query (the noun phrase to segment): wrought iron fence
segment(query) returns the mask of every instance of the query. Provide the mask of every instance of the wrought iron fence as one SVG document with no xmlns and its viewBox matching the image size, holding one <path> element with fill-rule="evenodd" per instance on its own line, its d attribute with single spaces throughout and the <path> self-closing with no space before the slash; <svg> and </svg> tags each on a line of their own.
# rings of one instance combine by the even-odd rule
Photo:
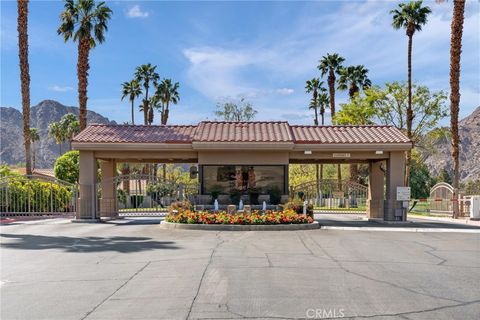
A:
<svg viewBox="0 0 480 320">
<path fill-rule="evenodd" d="M 127 175 L 120 175 L 110 179 L 99 182 L 96 187 L 97 201 L 97 209 L 101 214 L 104 210 L 102 203 L 105 193 L 101 188 L 111 188 L 115 194 L 115 209 L 121 216 L 133 214 L 135 215 L 167 212 L 167 208 L 172 202 L 185 199 L 192 200 L 198 193 L 198 183 L 193 183 L 187 184 L 176 181 L 168 180 L 163 180 L 153 175 L 145 174 L 131 174 Z"/>
<path fill-rule="evenodd" d="M 343 180 L 339 181 L 335 179 L 326 179 L 318 181 L 312 181 L 294 186 L 290 186 L 290 197 L 302 197 L 310 203 L 314 205 L 318 210 L 334 210 L 365 211 L 366 209 L 366 203 L 368 191 L 366 186 L 350 180 Z"/>
<path fill-rule="evenodd" d="M 13 175 L 0 178 L 0 216 L 36 215 L 57 214 L 72 214 L 76 212 L 78 192 L 77 185 L 53 178 L 43 176 L 31 175 L 27 176 Z"/>
</svg>

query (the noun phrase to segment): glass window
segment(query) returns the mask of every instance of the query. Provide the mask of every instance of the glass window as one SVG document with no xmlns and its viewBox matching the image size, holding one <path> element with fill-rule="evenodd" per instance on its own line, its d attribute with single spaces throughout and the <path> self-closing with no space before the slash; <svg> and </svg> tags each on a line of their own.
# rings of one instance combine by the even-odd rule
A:
<svg viewBox="0 0 480 320">
<path fill-rule="evenodd" d="M 202 173 L 202 189 L 204 194 L 208 194 L 213 190 L 218 190 L 222 193 L 227 194 L 235 190 L 246 193 L 250 190 L 255 189 L 261 193 L 265 193 L 274 188 L 278 188 L 283 194 L 285 191 L 285 166 L 281 165 L 225 165 L 221 166 L 209 165 L 204 165 Z"/>
</svg>

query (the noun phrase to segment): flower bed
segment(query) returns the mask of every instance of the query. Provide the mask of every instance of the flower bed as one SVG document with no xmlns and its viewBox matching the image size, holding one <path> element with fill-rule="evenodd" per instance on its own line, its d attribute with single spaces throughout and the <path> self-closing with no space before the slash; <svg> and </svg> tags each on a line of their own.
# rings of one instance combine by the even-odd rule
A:
<svg viewBox="0 0 480 320">
<path fill-rule="evenodd" d="M 291 224 L 308 224 L 313 222 L 312 218 L 297 213 L 292 210 L 286 210 L 282 212 L 270 211 L 263 213 L 256 211 L 249 214 L 228 214 L 223 211 L 211 213 L 209 212 L 196 212 L 187 210 L 176 213 L 170 213 L 165 220 L 172 223 L 191 224 L 213 224 L 236 225 L 268 225 Z"/>
</svg>

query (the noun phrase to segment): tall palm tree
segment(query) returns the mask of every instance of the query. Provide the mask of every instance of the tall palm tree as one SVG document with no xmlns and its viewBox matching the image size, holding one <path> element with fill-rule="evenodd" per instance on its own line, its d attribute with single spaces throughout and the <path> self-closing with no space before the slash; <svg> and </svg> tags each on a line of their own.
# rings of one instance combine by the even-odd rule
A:
<svg viewBox="0 0 480 320">
<path fill-rule="evenodd" d="M 363 90 L 367 89 L 371 86 L 371 82 L 368 76 L 368 70 L 362 65 L 358 65 L 356 66 L 349 66 L 340 70 L 340 76 L 338 80 L 338 89 L 343 90 L 348 90 L 350 99 L 353 100 L 355 96 L 361 89 Z M 358 181 L 358 164 L 350 164 L 350 179 L 353 181 Z"/>
<path fill-rule="evenodd" d="M 319 63 L 317 67 L 321 72 L 322 77 L 328 74 L 327 80 L 329 89 L 329 97 L 332 125 L 334 125 L 335 107 L 335 94 L 336 76 L 342 68 L 342 63 L 346 60 L 337 53 L 329 54 L 328 52 L 327 55 L 323 56 Z M 341 183 L 342 177 L 341 168 L 341 164 L 337 164 L 337 172 L 338 188 L 340 191 L 342 187 Z"/>
<path fill-rule="evenodd" d="M 142 94 L 142 90 L 138 81 L 136 80 L 132 80 L 129 82 L 124 82 L 122 85 L 122 95 L 121 100 L 128 96 L 131 103 L 131 109 L 132 125 L 134 125 L 134 100 Z"/>
<path fill-rule="evenodd" d="M 159 79 L 160 78 L 158 74 L 155 70 L 157 66 L 152 66 L 149 62 L 148 64 L 144 64 L 137 67 L 135 74 L 135 78 L 144 88 L 143 110 L 144 114 L 144 124 L 147 125 L 153 123 L 153 114 L 150 110 L 149 105 L 149 93 L 150 85 L 156 86 Z"/>
<path fill-rule="evenodd" d="M 168 121 L 169 113 L 169 107 L 170 103 L 177 104 L 180 98 L 178 90 L 179 88 L 179 82 L 172 83 L 172 79 L 164 79 L 160 84 L 157 89 L 156 93 L 159 97 L 162 102 L 161 117 L 161 124 L 166 125 Z"/>
<path fill-rule="evenodd" d="M 423 1 L 411 1 L 407 3 L 401 3 L 397 6 L 400 7 L 390 12 L 393 16 L 393 20 L 392 24 L 395 29 L 399 29 L 404 28 L 408 37 L 408 104 L 406 112 L 406 119 L 407 135 L 409 139 L 412 139 L 412 124 L 413 120 L 412 97 L 412 49 L 413 36 L 415 32 L 422 30 L 422 26 L 427 23 L 427 16 L 431 13 L 431 9 L 428 6 L 422 7 Z M 406 168 L 406 185 L 409 185 L 410 166 L 411 158 L 411 151 L 407 151 Z"/>
<path fill-rule="evenodd" d="M 458 124 L 460 95 L 460 68 L 461 52 L 463 29 L 465 4 L 465 0 L 456 0 L 454 3 L 453 14 L 451 28 L 450 70 L 450 86 L 451 90 L 450 97 L 451 127 L 452 142 L 453 174 L 454 197 L 458 199 L 459 177 L 459 141 Z M 457 200 L 453 204 L 453 216 L 454 218 L 458 217 L 459 211 L 459 204 Z"/>
<path fill-rule="evenodd" d="M 368 76 L 368 70 L 362 65 L 355 66 L 349 66 L 340 70 L 340 76 L 338 80 L 338 90 L 348 90 L 350 99 L 353 99 L 356 94 L 362 89 L 363 90 L 367 89 L 371 86 L 371 82 Z"/>
<path fill-rule="evenodd" d="M 321 72 L 322 77 L 328 74 L 327 83 L 328 81 L 329 93 L 330 107 L 332 119 L 335 115 L 335 94 L 336 76 L 342 68 L 342 63 L 346 60 L 336 53 L 332 54 L 328 54 L 323 56 L 319 63 L 318 68 Z"/>
<path fill-rule="evenodd" d="M 318 95 L 317 99 L 317 103 L 320 109 L 319 113 L 321 118 L 321 123 L 322 127 L 325 123 L 324 122 L 325 111 L 329 104 L 329 97 L 327 93 L 323 92 Z M 320 170 L 319 178 L 321 182 L 323 179 L 323 164 L 321 164 L 320 166 Z"/>
<path fill-rule="evenodd" d="M 306 83 L 305 90 L 306 88 L 306 93 L 312 93 L 312 98 L 310 106 L 310 109 L 314 109 L 315 113 L 315 117 L 314 121 L 315 125 L 319 125 L 318 116 L 318 99 L 317 101 L 319 91 L 325 91 L 325 89 L 323 86 L 323 81 L 320 80 L 320 78 L 312 78 L 311 80 L 307 80 Z"/>
<path fill-rule="evenodd" d="M 65 0 L 64 9 L 60 16 L 61 24 L 57 31 L 58 35 L 63 35 L 65 42 L 71 39 L 75 42 L 78 42 L 78 58 L 77 67 L 78 87 L 80 130 L 85 130 L 87 121 L 87 94 L 89 63 L 89 54 L 91 49 L 105 41 L 105 34 L 108 29 L 107 22 L 111 18 L 112 10 L 104 4 L 106 2 L 99 2 L 97 5 L 94 0 L 77 0 L 77 3 L 72 0 Z"/>
<path fill-rule="evenodd" d="M 32 153 L 32 170 L 36 169 L 35 168 L 36 160 L 36 151 L 35 144 L 40 138 L 37 128 L 30 128 L 30 138 Z"/>
<path fill-rule="evenodd" d="M 314 123 L 318 126 L 319 125 L 318 114 L 318 109 L 319 105 L 318 100 L 318 95 L 319 91 L 324 92 L 327 90 L 323 86 L 323 82 L 318 78 L 312 78 L 311 80 L 307 80 L 305 88 L 307 93 L 312 93 L 312 97 L 311 102 L 309 108 L 314 109 L 315 113 Z M 317 195 L 321 194 L 320 193 L 320 181 L 323 176 L 323 165 L 321 169 L 318 164 L 315 166 L 316 172 L 316 187 Z"/>
<path fill-rule="evenodd" d="M 320 109 L 319 113 L 321 118 L 321 124 L 323 127 L 324 123 L 324 118 L 326 109 L 329 105 L 329 97 L 327 93 L 323 92 L 318 95 L 317 102 Z"/>
<path fill-rule="evenodd" d="M 26 166 L 26 175 L 32 175 L 31 151 L 30 126 L 30 78 L 29 71 L 28 48 L 28 0 L 17 0 L 18 20 L 17 19 L 18 40 L 19 49 L 20 71 L 21 88 L 22 102 L 23 130 Z"/>
</svg>

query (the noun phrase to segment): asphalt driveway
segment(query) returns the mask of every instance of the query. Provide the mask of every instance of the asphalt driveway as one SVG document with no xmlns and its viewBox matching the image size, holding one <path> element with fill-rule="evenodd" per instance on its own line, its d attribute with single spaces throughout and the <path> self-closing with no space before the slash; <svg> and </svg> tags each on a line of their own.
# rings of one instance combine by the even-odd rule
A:
<svg viewBox="0 0 480 320">
<path fill-rule="evenodd" d="M 442 233 L 324 230 L 268 232 L 225 232 L 161 230 L 155 220 L 126 220 L 115 223 L 91 224 L 74 224 L 66 220 L 56 219 L 1 226 L 1 319 L 279 319 L 352 317 L 382 319 L 476 319 L 480 313 L 480 233 Z"/>
</svg>

